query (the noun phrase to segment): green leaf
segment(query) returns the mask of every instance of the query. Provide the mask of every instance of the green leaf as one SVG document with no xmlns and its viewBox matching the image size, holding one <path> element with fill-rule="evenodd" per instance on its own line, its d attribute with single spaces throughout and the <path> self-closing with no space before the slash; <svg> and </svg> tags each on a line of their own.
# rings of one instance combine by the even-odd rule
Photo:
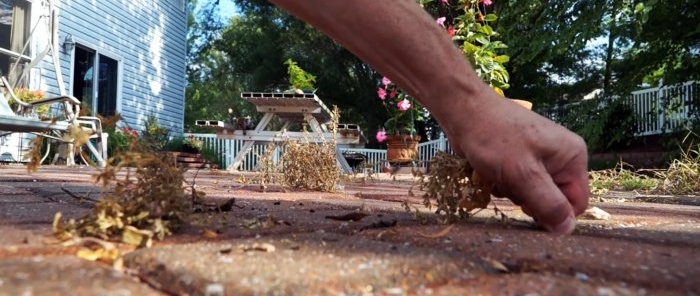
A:
<svg viewBox="0 0 700 296">
<path fill-rule="evenodd" d="M 476 41 L 482 44 L 482 45 L 486 45 L 490 43 L 490 41 L 486 38 L 482 36 L 480 36 L 476 38 Z"/>
<path fill-rule="evenodd" d="M 497 15 L 492 13 L 493 14 L 488 14 L 484 17 L 484 21 L 488 22 L 492 22 L 497 20 L 498 19 Z"/>
<path fill-rule="evenodd" d="M 495 49 L 505 49 L 509 47 L 501 41 L 495 41 L 493 42 L 492 42 L 494 50 Z"/>
<path fill-rule="evenodd" d="M 494 31 L 491 26 L 487 25 L 485 25 L 481 27 L 480 31 L 488 36 L 492 36 L 494 33 Z"/>
<path fill-rule="evenodd" d="M 505 55 L 501 55 L 494 57 L 494 61 L 501 64 L 506 63 L 511 60 L 510 59 L 509 56 Z"/>
</svg>

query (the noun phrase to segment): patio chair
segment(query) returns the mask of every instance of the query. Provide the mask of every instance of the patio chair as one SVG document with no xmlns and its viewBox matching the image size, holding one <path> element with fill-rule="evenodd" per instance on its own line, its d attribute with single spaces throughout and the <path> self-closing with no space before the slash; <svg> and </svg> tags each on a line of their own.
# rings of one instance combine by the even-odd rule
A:
<svg viewBox="0 0 700 296">
<path fill-rule="evenodd" d="M 72 126 L 77 126 L 89 134 L 89 139 L 83 146 L 88 150 L 98 166 L 103 167 L 107 156 L 106 146 L 107 134 L 102 133 L 100 119 L 93 117 L 77 117 L 81 102 L 72 96 L 64 96 L 52 97 L 32 102 L 23 102 L 17 98 L 5 77 L 0 77 L 0 136 L 16 132 L 32 133 L 55 141 L 60 144 L 67 145 L 69 153 L 65 157 L 68 165 L 74 165 L 74 144 L 75 140 L 67 136 Z M 32 117 L 22 116 L 25 110 L 33 110 L 41 105 L 61 103 L 62 114 L 51 120 L 47 121 Z M 12 110 L 9 104 L 8 98 L 17 103 L 19 114 Z M 49 155 L 48 149 L 41 162 Z"/>
</svg>

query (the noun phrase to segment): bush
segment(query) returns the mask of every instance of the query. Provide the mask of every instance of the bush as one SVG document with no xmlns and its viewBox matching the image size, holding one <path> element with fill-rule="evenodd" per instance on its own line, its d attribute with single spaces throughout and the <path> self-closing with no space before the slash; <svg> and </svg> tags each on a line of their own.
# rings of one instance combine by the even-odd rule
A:
<svg viewBox="0 0 700 296">
<path fill-rule="evenodd" d="M 623 99 L 610 99 L 603 98 L 594 100 L 583 101 L 565 110 L 561 120 L 561 124 L 578 134 L 585 140 L 589 148 L 589 152 L 597 152 L 628 147 L 634 138 L 634 132 L 636 129 L 636 119 L 633 111 L 629 105 L 625 103 Z"/>
<path fill-rule="evenodd" d="M 128 151 L 131 143 L 139 140 L 139 136 L 138 132 L 132 129 L 126 128 L 118 129 L 120 128 L 111 128 L 104 131 L 108 133 L 108 153 L 110 157 L 123 153 Z"/>
<path fill-rule="evenodd" d="M 169 141 L 169 130 L 166 128 L 158 124 L 157 118 L 153 116 L 149 116 L 144 123 L 145 129 L 142 133 L 142 140 L 152 147 L 157 150 L 163 150 Z"/>
</svg>

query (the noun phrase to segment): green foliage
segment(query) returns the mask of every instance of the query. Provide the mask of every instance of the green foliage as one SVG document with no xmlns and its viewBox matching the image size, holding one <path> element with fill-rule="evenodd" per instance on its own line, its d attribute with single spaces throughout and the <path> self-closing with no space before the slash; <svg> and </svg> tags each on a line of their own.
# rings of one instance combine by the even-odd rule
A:
<svg viewBox="0 0 700 296">
<path fill-rule="evenodd" d="M 646 191 L 651 191 L 659 188 L 662 182 L 658 178 L 630 170 L 624 163 L 619 163 L 615 168 L 590 172 L 589 176 L 591 193 L 598 196 L 607 194 L 609 190 L 620 190 L 631 191 L 635 190 Z"/>
<path fill-rule="evenodd" d="M 146 144 L 150 145 L 156 150 L 164 150 L 165 147 L 169 140 L 169 130 L 166 128 L 158 124 L 158 121 L 156 117 L 151 115 L 146 119 L 144 123 L 145 129 L 141 134 L 141 138 Z"/>
<path fill-rule="evenodd" d="M 698 50 L 700 46 L 700 16 L 697 12 L 697 7 L 700 7 L 700 0 L 673 1 L 669 0 L 641 0 L 633 1 L 634 5 L 630 5 L 631 15 L 631 21 L 627 22 L 620 30 L 630 42 L 630 50 L 625 51 L 615 66 L 615 72 L 620 73 L 618 83 L 622 87 L 630 89 L 643 82 L 648 82 L 655 86 L 663 78 L 665 84 L 673 84 L 700 79 L 700 54 Z"/>
<path fill-rule="evenodd" d="M 503 94 L 503 90 L 509 88 L 509 75 L 505 65 L 511 58 L 502 52 L 508 47 L 503 41 L 497 40 L 500 35 L 492 25 L 496 23 L 498 17 L 491 8 L 483 4 L 481 0 L 464 0 L 443 2 L 430 0 L 422 0 L 421 4 L 430 12 L 440 18 L 444 17 L 445 21 L 442 25 L 446 28 L 449 34 L 453 35 L 453 39 L 462 50 L 466 57 L 471 63 L 478 76 L 485 82 L 495 89 L 498 93 Z"/>
<path fill-rule="evenodd" d="M 200 140 L 194 137 L 194 136 L 190 136 L 183 139 L 182 144 L 183 148 L 196 151 L 198 152 L 202 150 L 204 143 Z"/>
<path fill-rule="evenodd" d="M 587 47 L 589 42 L 604 34 L 604 29 L 601 20 L 609 7 L 609 1 L 595 0 L 532 1 L 528 0 L 517 0 L 513 1 L 494 1 L 495 10 L 499 12 L 499 19 L 495 26 L 501 34 L 500 38 L 509 44 L 505 53 L 511 57 L 508 66 L 511 87 L 505 92 L 508 97 L 526 99 L 533 102 L 536 106 L 553 105 L 560 101 L 578 100 L 584 95 L 601 86 L 602 70 L 599 63 L 590 63 L 593 59 L 598 59 L 602 56 L 598 49 Z"/>
<path fill-rule="evenodd" d="M 124 153 L 128 151 L 131 144 L 134 142 L 139 140 L 138 132 L 132 129 L 126 128 L 110 128 L 105 130 L 105 132 L 108 133 L 108 151 L 110 158 Z"/>
<path fill-rule="evenodd" d="M 289 82 L 292 88 L 306 91 L 307 90 L 314 90 L 314 82 L 316 81 L 316 77 L 302 69 L 293 59 L 288 59 L 284 62 L 287 66 L 287 72 L 289 76 Z"/>
<path fill-rule="evenodd" d="M 213 2 L 208 2 L 197 12 L 191 10 L 188 19 L 187 62 L 187 77 L 188 81 L 185 97 L 185 129 L 191 132 L 200 131 L 210 132 L 194 126 L 195 121 L 200 119 L 213 120 L 225 120 L 227 116 L 227 109 L 232 108 L 238 116 L 255 115 L 255 107 L 240 98 L 240 94 L 245 80 L 231 71 L 231 58 L 217 46 L 222 43 L 221 36 L 224 25 L 219 21 L 218 8 Z M 194 6 L 196 1 L 192 1 L 190 5 Z"/>
<path fill-rule="evenodd" d="M 629 106 L 623 100 L 619 99 L 615 100 L 601 98 L 599 99 L 582 101 L 574 105 L 566 107 L 562 111 L 560 123 L 571 130 L 583 137 L 587 144 L 590 152 L 597 152 L 625 147 L 630 144 L 634 136 L 636 120 L 634 113 Z"/>
<path fill-rule="evenodd" d="M 207 145 L 203 145 L 203 146 L 200 151 L 200 155 L 206 160 L 211 163 L 217 164 L 220 168 L 223 168 L 225 164 L 224 163 L 223 155 L 221 155 L 218 151 Z"/>
<path fill-rule="evenodd" d="M 314 28 L 302 22 L 266 1 L 238 0 L 236 4 L 240 11 L 223 31 L 221 39 L 216 42 L 216 48 L 226 60 L 225 71 L 228 80 L 237 82 L 239 89 L 249 91 L 275 91 L 288 89 L 289 83 L 287 69 L 280 66 L 288 59 L 294 60 L 308 72 L 314 74 L 317 78 L 313 86 L 319 90 L 315 93 L 328 105 L 336 105 L 342 110 L 345 122 L 358 123 L 367 135 L 383 124 L 388 118 L 376 96 L 376 81 L 382 77 L 354 55 Z M 256 113 L 240 114 L 256 117 Z M 225 99 L 229 102 L 234 102 L 234 97 Z"/>
</svg>

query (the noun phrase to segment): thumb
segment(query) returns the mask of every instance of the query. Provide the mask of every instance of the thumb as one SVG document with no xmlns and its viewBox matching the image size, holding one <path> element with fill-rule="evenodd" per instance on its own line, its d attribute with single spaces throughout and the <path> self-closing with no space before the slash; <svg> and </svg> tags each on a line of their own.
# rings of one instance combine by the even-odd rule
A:
<svg viewBox="0 0 700 296">
<path fill-rule="evenodd" d="M 530 215 L 543 225 L 545 229 L 553 233 L 560 234 L 568 234 L 573 232 L 576 223 L 573 209 L 568 200 L 543 167 L 541 167 L 535 171 L 529 174 L 529 178 L 516 182 L 510 191 L 512 196 L 511 199 L 519 203 L 526 214 Z"/>
</svg>

